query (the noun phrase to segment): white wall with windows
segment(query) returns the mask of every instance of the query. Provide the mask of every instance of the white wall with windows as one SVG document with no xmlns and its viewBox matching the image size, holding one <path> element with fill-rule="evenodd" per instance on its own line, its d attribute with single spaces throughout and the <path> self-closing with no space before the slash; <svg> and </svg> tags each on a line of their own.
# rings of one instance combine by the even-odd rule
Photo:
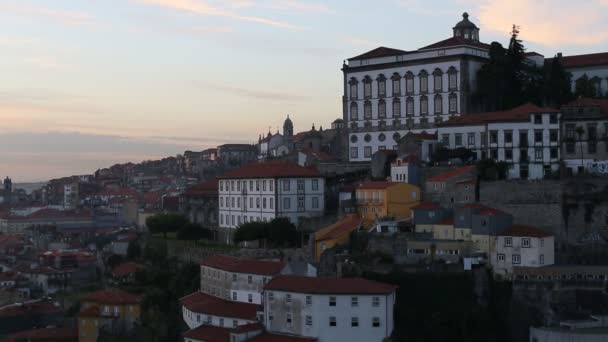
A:
<svg viewBox="0 0 608 342">
<path fill-rule="evenodd" d="M 499 236 L 496 237 L 495 250 L 491 252 L 491 263 L 495 273 L 506 275 L 512 274 L 513 267 L 542 267 L 554 264 L 554 236 L 543 237 L 523 236 Z"/>
<path fill-rule="evenodd" d="M 381 342 L 385 338 L 391 335 L 393 328 L 393 309 L 395 302 L 395 293 L 374 295 L 362 294 L 339 295 L 327 294 L 312 294 L 278 291 L 264 291 L 264 325 L 269 332 L 299 335 L 318 338 L 318 342 L 352 341 Z"/>
<path fill-rule="evenodd" d="M 278 217 L 287 217 L 296 225 L 299 217 L 309 217 L 322 216 L 325 208 L 324 195 L 325 188 L 324 179 L 320 177 L 295 177 L 293 178 L 280 178 L 230 179 L 220 180 L 219 189 L 219 214 L 220 228 L 235 228 L 244 223 L 255 221 L 269 221 Z"/>
<path fill-rule="evenodd" d="M 209 325 L 220 327 L 234 328 L 235 327 L 252 323 L 254 323 L 257 321 L 231 317 L 213 315 L 202 312 L 193 311 L 182 305 L 182 316 L 186 324 L 190 329 L 194 329 L 204 324 Z"/>
</svg>

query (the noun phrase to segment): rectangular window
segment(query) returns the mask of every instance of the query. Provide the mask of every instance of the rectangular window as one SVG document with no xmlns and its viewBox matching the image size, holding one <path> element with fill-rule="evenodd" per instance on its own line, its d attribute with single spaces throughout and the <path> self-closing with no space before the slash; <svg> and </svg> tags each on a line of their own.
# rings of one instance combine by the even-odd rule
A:
<svg viewBox="0 0 608 342">
<path fill-rule="evenodd" d="M 539 263 L 542 265 L 544 265 L 544 255 L 541 254 L 540 257 Z"/>
<path fill-rule="evenodd" d="M 441 92 L 442 88 L 442 75 L 435 75 L 434 78 L 434 90 L 437 92 Z"/>
<path fill-rule="evenodd" d="M 588 124 L 587 126 L 587 130 L 588 140 L 596 140 L 597 138 L 597 124 Z"/>
<path fill-rule="evenodd" d="M 534 135 L 535 139 L 535 143 L 542 143 L 543 141 L 543 131 L 541 130 L 535 130 Z"/>
<path fill-rule="evenodd" d="M 421 115 L 425 115 L 428 114 L 428 100 L 426 97 L 422 97 L 420 100 L 420 113 Z"/>
<path fill-rule="evenodd" d="M 312 189 L 313 191 L 317 191 L 319 187 L 319 181 L 317 179 L 313 179 L 312 182 Z"/>
<path fill-rule="evenodd" d="M 543 158 L 543 149 L 541 148 L 535 148 L 535 159 L 538 160 L 542 160 Z"/>
<path fill-rule="evenodd" d="M 494 130 L 492 131 L 490 131 L 490 144 L 497 144 L 498 142 L 498 132 Z"/>
<path fill-rule="evenodd" d="M 507 247 L 511 247 L 512 245 L 512 238 L 510 237 L 505 237 L 504 240 L 504 246 Z"/>
<path fill-rule="evenodd" d="M 364 82 L 364 96 L 367 98 L 371 97 L 371 84 L 370 82 L 366 82 L 365 84 Z"/>
<path fill-rule="evenodd" d="M 557 114 L 550 114 L 550 124 L 557 124 L 558 122 L 558 118 Z"/>
<path fill-rule="evenodd" d="M 526 248 L 530 248 L 531 246 L 530 242 L 530 238 L 522 238 L 522 247 Z"/>
<path fill-rule="evenodd" d="M 505 149 L 505 160 L 512 160 L 513 158 L 513 150 L 509 148 L 510 149 Z"/>
<path fill-rule="evenodd" d="M 274 206 L 274 199 L 272 198 L 270 198 L 270 209 L 275 209 L 273 208 Z"/>
<path fill-rule="evenodd" d="M 248 277 L 248 284 L 252 284 L 252 277 L 250 274 Z"/>
<path fill-rule="evenodd" d="M 457 97 L 455 96 L 450 96 L 449 99 L 449 109 L 450 113 L 456 113 L 457 111 Z"/>
<path fill-rule="evenodd" d="M 357 84 L 351 84 L 350 87 L 350 98 L 352 99 L 356 99 L 357 97 Z"/>
<path fill-rule="evenodd" d="M 351 297 L 351 307 L 358 307 L 358 297 Z"/>
<path fill-rule="evenodd" d="M 284 209 L 290 209 L 291 205 L 290 198 L 284 198 L 284 202 L 283 205 Z"/>
<path fill-rule="evenodd" d="M 406 115 L 409 116 L 413 116 L 414 114 L 414 102 L 411 98 L 407 100 L 406 105 Z"/>
<path fill-rule="evenodd" d="M 519 264 L 521 263 L 521 259 L 520 255 L 516 254 L 515 254 L 513 255 L 512 256 L 512 263 L 515 264 Z"/>
<path fill-rule="evenodd" d="M 394 79 L 392 83 L 393 87 L 393 96 L 400 96 L 400 80 L 398 79 Z"/>
<path fill-rule="evenodd" d="M 443 110 L 442 109 L 442 98 L 440 97 L 436 97 L 434 100 L 434 104 L 435 114 L 442 114 Z"/>
<path fill-rule="evenodd" d="M 224 327 L 224 320 L 225 319 L 221 318 L 219 320 L 219 325 L 220 327 Z"/>
<path fill-rule="evenodd" d="M 305 316 L 305 321 L 307 326 L 312 326 L 312 316 L 308 315 Z"/>
<path fill-rule="evenodd" d="M 428 92 L 428 77 L 426 76 L 420 76 L 420 91 L 421 93 L 425 93 Z"/>
<path fill-rule="evenodd" d="M 350 152 L 350 157 L 354 159 L 358 158 L 358 148 L 356 147 L 351 147 Z"/>
<path fill-rule="evenodd" d="M 331 327 L 335 327 L 337 326 L 336 317 L 334 316 L 330 316 L 329 319 L 329 326 Z"/>
<path fill-rule="evenodd" d="M 449 134 L 442 134 L 442 140 L 441 138 L 442 143 L 445 147 L 449 147 Z"/>
<path fill-rule="evenodd" d="M 587 147 L 588 153 L 593 154 L 597 152 L 597 145 L 596 141 L 592 140 L 589 140 L 587 143 Z"/>
<path fill-rule="evenodd" d="M 314 209 L 318 209 L 319 207 L 319 201 L 318 197 L 313 197 L 312 200 L 312 208 Z"/>
<path fill-rule="evenodd" d="M 336 297 L 334 296 L 330 296 L 329 299 L 329 306 L 336 306 Z"/>
<path fill-rule="evenodd" d="M 522 147 L 527 147 L 528 145 L 528 135 L 527 131 L 519 131 L 519 146 Z"/>
<path fill-rule="evenodd" d="M 274 299 L 274 293 L 272 292 L 268 292 L 268 299 L 269 301 L 273 301 Z"/>
<path fill-rule="evenodd" d="M 379 307 L 380 305 L 380 297 L 373 297 L 372 300 L 372 307 Z"/>
<path fill-rule="evenodd" d="M 248 302 L 251 303 L 252 303 L 253 300 L 252 295 L 253 294 L 248 294 Z"/>
<path fill-rule="evenodd" d="M 475 144 L 475 133 L 468 133 L 467 139 L 469 147 L 470 146 L 474 146 Z"/>
<path fill-rule="evenodd" d="M 372 327 L 380 327 L 380 318 L 378 317 L 373 317 L 372 322 Z"/>
<path fill-rule="evenodd" d="M 240 191 L 241 189 L 241 182 L 239 181 L 237 181 L 237 191 Z"/>
<path fill-rule="evenodd" d="M 365 146 L 364 149 L 364 158 L 371 158 L 372 150 L 371 146 Z"/>
<path fill-rule="evenodd" d="M 535 115 L 534 116 L 534 124 L 542 124 L 542 114 L 537 114 Z"/>
<path fill-rule="evenodd" d="M 456 133 L 455 136 L 455 146 L 462 146 L 462 134 L 460 133 Z"/>
<path fill-rule="evenodd" d="M 496 149 L 491 149 L 490 152 L 490 158 L 496 160 L 498 160 L 498 150 Z"/>
<path fill-rule="evenodd" d="M 394 118 L 397 118 L 401 116 L 401 103 L 398 99 L 397 101 L 393 101 L 393 114 L 392 114 Z"/>
<path fill-rule="evenodd" d="M 286 191 L 290 191 L 290 181 L 288 180 L 284 180 L 283 183 L 283 190 Z"/>
<path fill-rule="evenodd" d="M 260 182 L 258 179 L 256 182 L 256 191 L 260 191 Z"/>
<path fill-rule="evenodd" d="M 504 142 L 507 143 L 512 143 L 513 141 L 513 136 L 512 131 L 508 130 L 510 131 L 504 131 Z"/>
<path fill-rule="evenodd" d="M 457 74 L 454 72 L 450 73 L 449 74 L 449 86 L 450 90 L 455 90 L 457 87 Z"/>
<path fill-rule="evenodd" d="M 497 254 L 497 261 L 504 262 L 505 260 L 505 254 Z"/>
<path fill-rule="evenodd" d="M 260 208 L 260 198 L 256 198 L 256 208 Z"/>
<path fill-rule="evenodd" d="M 351 327 L 357 327 L 359 326 L 359 322 L 358 317 L 352 317 L 351 320 Z"/>
<path fill-rule="evenodd" d="M 569 143 L 566 143 L 566 152 L 569 153 L 574 153 L 575 151 L 575 144 L 571 142 L 567 142 Z"/>
<path fill-rule="evenodd" d="M 238 321 L 237 320 L 233 320 L 233 328 L 239 327 L 238 326 Z"/>
<path fill-rule="evenodd" d="M 567 124 L 565 125 L 566 131 L 566 138 L 570 139 L 574 139 L 576 134 L 576 125 L 574 124 Z"/>
<path fill-rule="evenodd" d="M 550 142 L 557 142 L 558 140 L 558 130 L 554 129 L 553 129 L 549 131 L 550 135 Z"/>
<path fill-rule="evenodd" d="M 308 306 L 312 305 L 312 296 L 308 295 L 306 297 L 306 305 Z"/>
<path fill-rule="evenodd" d="M 412 76 L 406 78 L 406 90 L 407 94 L 413 94 L 414 92 L 414 80 Z"/>
<path fill-rule="evenodd" d="M 378 81 L 378 93 L 379 97 L 384 97 L 386 94 L 386 81 Z"/>
<path fill-rule="evenodd" d="M 262 190 L 265 191 L 266 191 L 266 180 L 263 180 L 262 183 Z"/>
<path fill-rule="evenodd" d="M 273 189 L 274 181 L 272 180 L 270 180 L 269 183 L 269 189 L 272 193 Z"/>
<path fill-rule="evenodd" d="M 286 322 L 287 326 L 291 326 L 292 324 L 292 315 L 291 313 L 287 313 L 286 316 Z"/>
<path fill-rule="evenodd" d="M 292 299 L 291 294 L 286 294 L 286 295 L 285 299 L 286 303 L 291 303 L 292 301 Z"/>
</svg>

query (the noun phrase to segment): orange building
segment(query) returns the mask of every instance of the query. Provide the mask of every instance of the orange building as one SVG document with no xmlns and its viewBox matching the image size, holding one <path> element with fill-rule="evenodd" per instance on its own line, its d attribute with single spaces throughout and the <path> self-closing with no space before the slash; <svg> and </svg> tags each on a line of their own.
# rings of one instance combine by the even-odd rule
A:
<svg viewBox="0 0 608 342">
<path fill-rule="evenodd" d="M 349 215 L 341 220 L 315 233 L 315 244 L 314 246 L 315 260 L 319 261 L 322 254 L 325 250 L 335 246 L 347 243 L 352 232 L 358 230 L 359 228 L 371 225 L 371 222 L 366 222 L 355 215 Z"/>
<path fill-rule="evenodd" d="M 126 332 L 131 330 L 135 324 L 140 320 L 141 312 L 141 302 L 142 298 L 117 289 L 102 290 L 92 293 L 81 300 L 81 310 L 78 317 L 78 334 L 80 342 L 96 342 L 101 329 L 116 333 Z"/>
<path fill-rule="evenodd" d="M 356 196 L 358 211 L 361 218 L 373 220 L 379 218 L 385 217 L 404 218 L 411 218 L 411 208 L 420 203 L 421 196 L 419 187 L 407 183 L 401 182 L 375 181 L 377 182 L 367 182 L 358 186 L 356 190 Z"/>
</svg>

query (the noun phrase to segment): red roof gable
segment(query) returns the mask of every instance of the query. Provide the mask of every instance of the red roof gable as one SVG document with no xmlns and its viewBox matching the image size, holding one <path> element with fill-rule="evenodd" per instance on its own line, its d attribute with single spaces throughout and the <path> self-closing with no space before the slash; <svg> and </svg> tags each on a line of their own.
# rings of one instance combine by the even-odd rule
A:
<svg viewBox="0 0 608 342">
<path fill-rule="evenodd" d="M 379 47 L 375 49 L 374 49 L 362 54 L 348 59 L 349 60 L 376 58 L 384 57 L 402 55 L 400 54 L 408 53 L 407 52 L 403 50 L 385 47 Z"/>
<path fill-rule="evenodd" d="M 265 333 L 252 338 L 247 342 L 315 342 L 318 340 L 315 338 L 309 338 L 297 336 Z"/>
<path fill-rule="evenodd" d="M 578 55 L 566 56 L 562 56 L 560 59 L 561 65 L 565 68 L 583 67 L 587 66 L 606 65 L 608 64 L 608 52 L 604 52 L 602 53 L 598 53 Z M 554 58 L 550 58 L 546 59 L 547 63 L 551 62 Z"/>
<path fill-rule="evenodd" d="M 421 203 L 417 205 L 412 207 L 412 209 L 428 210 L 432 210 L 441 209 L 441 207 L 439 204 L 431 202 L 421 202 Z"/>
<path fill-rule="evenodd" d="M 526 122 L 530 120 L 530 114 L 537 113 L 558 113 L 558 110 L 551 108 L 537 106 L 531 103 L 527 103 L 511 109 L 510 110 L 490 112 L 471 113 L 451 118 L 444 122 L 436 125 L 441 127 L 452 126 L 460 126 L 481 125 L 489 123 L 508 122 Z"/>
<path fill-rule="evenodd" d="M 271 290 L 304 293 L 329 294 L 390 294 L 396 290 L 397 286 L 390 284 L 382 283 L 361 278 L 334 278 L 310 277 L 287 275 L 282 275 L 272 279 L 264 288 L 266 290 Z"/>
<path fill-rule="evenodd" d="M 349 234 L 353 231 L 357 230 L 362 224 L 363 220 L 354 216 L 350 216 L 352 217 L 347 217 L 336 223 L 335 223 L 333 228 L 329 230 L 324 232 L 320 235 L 316 237 L 316 241 L 321 241 L 335 238 L 341 236 L 345 234 Z"/>
<path fill-rule="evenodd" d="M 303 167 L 297 164 L 285 161 L 277 160 L 271 161 L 250 164 L 238 169 L 227 173 L 220 177 L 220 179 L 231 179 L 254 178 L 277 178 L 300 177 L 320 177 L 319 171 L 315 168 L 309 167 Z"/>
<path fill-rule="evenodd" d="M 90 294 L 83 298 L 82 301 L 86 301 L 98 303 L 103 304 L 135 304 L 141 302 L 142 298 L 124 291 L 116 289 L 111 289 L 109 290 L 101 290 Z"/>
<path fill-rule="evenodd" d="M 144 266 L 140 264 L 133 262 L 125 262 L 115 267 L 112 271 L 112 276 L 115 278 L 122 278 L 134 273 L 138 270 L 144 268 Z"/>
<path fill-rule="evenodd" d="M 428 181 L 445 181 L 458 176 L 474 172 L 474 171 L 476 167 L 474 165 L 470 165 L 468 166 L 460 167 L 438 175 L 432 177 L 427 180 Z"/>
<path fill-rule="evenodd" d="M 357 188 L 358 190 L 373 189 L 386 189 L 396 185 L 401 184 L 402 183 L 397 182 L 379 181 L 369 181 L 371 182 L 367 182 L 360 184 Z"/>
<path fill-rule="evenodd" d="M 204 259 L 201 263 L 201 265 L 226 271 L 240 273 L 255 274 L 271 276 L 279 274 L 286 266 L 286 264 L 282 262 L 257 260 L 253 259 L 246 259 L 223 255 L 214 255 Z"/>
<path fill-rule="evenodd" d="M 259 306 L 255 304 L 236 302 L 226 300 L 200 292 L 195 292 L 180 299 L 180 303 L 190 311 L 218 316 L 233 318 L 237 318 L 254 321 L 256 320 L 256 314 L 259 308 Z"/>
<path fill-rule="evenodd" d="M 8 335 L 7 338 L 7 342 L 78 342 L 78 330 L 75 328 L 40 328 L 38 329 L 34 329 L 22 331 Z"/>
<path fill-rule="evenodd" d="M 424 50 L 442 48 L 461 46 L 471 46 L 489 50 L 490 49 L 490 45 L 483 43 L 467 39 L 460 37 L 452 37 L 432 44 L 419 49 L 420 50 Z"/>
<path fill-rule="evenodd" d="M 521 225 L 517 224 L 518 225 L 513 225 L 509 228 L 503 231 L 497 235 L 501 236 L 524 237 L 531 237 L 540 238 L 549 237 L 553 236 L 553 235 L 540 229 L 533 227 L 525 225 Z"/>
</svg>

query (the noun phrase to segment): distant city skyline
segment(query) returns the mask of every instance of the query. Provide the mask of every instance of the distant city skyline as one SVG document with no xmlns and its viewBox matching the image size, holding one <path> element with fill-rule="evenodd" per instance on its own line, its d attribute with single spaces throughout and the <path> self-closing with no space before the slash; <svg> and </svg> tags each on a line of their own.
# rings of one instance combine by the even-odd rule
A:
<svg viewBox="0 0 608 342">
<path fill-rule="evenodd" d="M 340 68 L 344 60 L 380 46 L 413 50 L 451 36 L 451 29 L 465 11 L 480 28 L 480 41 L 507 44 L 512 23 L 519 26 L 526 49 L 550 56 L 560 52 L 568 55 L 608 51 L 608 0 L 597 0 L 578 3 L 569 1 L 429 0 L 339 1 L 253 0 L 154 0 L 58 1 L 5 0 L 0 3 L 0 44 L 3 54 L 0 64 L 3 81 L 0 85 L 0 177 L 9 176 L 16 182 L 40 181 L 62 176 L 92 173 L 98 168 L 129 161 L 135 162 L 178 154 L 186 150 L 199 150 L 230 142 L 254 143 L 261 133 L 280 128 L 286 115 L 290 113 L 296 132 L 310 129 L 312 125 L 328 127 L 334 119 L 341 117 L 342 75 Z"/>
</svg>

